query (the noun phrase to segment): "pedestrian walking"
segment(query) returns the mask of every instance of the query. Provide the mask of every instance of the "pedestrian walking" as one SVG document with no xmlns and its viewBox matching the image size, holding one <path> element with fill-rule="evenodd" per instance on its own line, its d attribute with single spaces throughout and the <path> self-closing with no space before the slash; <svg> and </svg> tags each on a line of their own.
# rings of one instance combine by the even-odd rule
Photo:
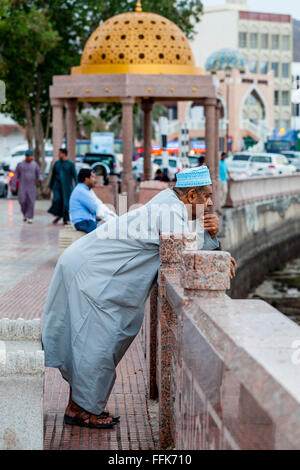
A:
<svg viewBox="0 0 300 470">
<path fill-rule="evenodd" d="M 227 154 L 226 151 L 221 154 L 221 158 L 219 164 L 219 175 L 221 183 L 221 207 L 225 206 L 227 197 L 228 187 L 228 181 L 229 177 L 227 161 L 226 163 Z"/>
<path fill-rule="evenodd" d="M 57 217 L 53 221 L 53 223 L 57 223 L 62 217 L 64 224 L 69 224 L 69 200 L 74 187 L 77 183 L 77 172 L 74 163 L 67 158 L 67 149 L 59 149 L 59 160 L 55 162 L 50 179 L 49 187 L 53 193 L 52 205 L 47 211 Z"/>
<path fill-rule="evenodd" d="M 45 365 L 59 369 L 63 377 L 70 385 L 70 396 L 64 419 L 65 423 L 92 428 L 106 428 L 114 426 L 120 418 L 109 414 L 105 407 L 116 377 L 116 367 L 140 329 L 144 316 L 145 302 L 154 284 L 160 264 L 159 253 L 159 235 L 167 231 L 175 233 L 189 232 L 187 207 L 192 208 L 191 218 L 196 220 L 198 203 L 203 205 L 205 215 L 212 206 L 212 186 L 208 168 L 203 166 L 178 173 L 176 187 L 162 191 L 144 206 L 107 222 L 68 247 L 58 261 L 51 283 L 43 316 L 42 342 L 45 353 Z M 209 250 L 219 248 L 219 243 L 216 236 L 219 228 L 218 217 L 206 219 L 204 215 L 204 237 L 199 237 L 199 249 Z"/>
<path fill-rule="evenodd" d="M 40 169 L 38 165 L 34 160 L 34 153 L 30 150 L 25 151 L 25 160 L 17 165 L 16 169 L 15 178 L 15 182 L 19 184 L 18 189 L 18 198 L 21 208 L 22 213 L 24 218 L 24 222 L 32 223 L 34 216 L 34 207 L 36 199 L 36 184 L 37 180 L 41 183 L 43 179 Z"/>
</svg>

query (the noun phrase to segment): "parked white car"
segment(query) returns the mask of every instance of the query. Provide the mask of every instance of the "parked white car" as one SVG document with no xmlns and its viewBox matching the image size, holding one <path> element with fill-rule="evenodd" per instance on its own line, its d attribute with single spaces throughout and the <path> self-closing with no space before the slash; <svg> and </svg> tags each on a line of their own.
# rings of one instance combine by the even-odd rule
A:
<svg viewBox="0 0 300 470">
<path fill-rule="evenodd" d="M 175 179 L 175 175 L 180 171 L 182 170 L 182 165 L 179 158 L 175 157 L 168 157 L 168 168 L 169 178 L 173 180 Z M 156 157 L 153 159 L 153 163 L 159 166 L 159 167 L 162 171 L 163 160 L 163 157 Z"/>
<path fill-rule="evenodd" d="M 144 172 L 144 159 L 145 158 L 141 157 L 135 161 L 132 162 L 133 175 L 135 180 L 136 181 L 140 181 L 142 176 Z M 155 177 L 155 174 L 159 166 L 152 161 L 152 179 L 156 178 Z"/>
<path fill-rule="evenodd" d="M 297 172 L 300 172 L 300 152 L 298 151 L 283 151 L 282 154 L 289 160 L 289 164 L 290 163 L 296 167 Z"/>
<path fill-rule="evenodd" d="M 251 163 L 251 168 L 252 176 L 269 176 L 286 175 L 290 175 L 296 173 L 296 167 L 289 163 L 288 159 L 284 156 L 280 154 L 260 153 L 258 154 L 253 154 L 250 159 Z"/>
<path fill-rule="evenodd" d="M 247 178 L 251 176 L 252 176 L 251 167 L 251 154 L 249 153 L 238 153 L 233 155 L 230 159 L 230 161 L 227 157 L 226 162 L 228 167 L 228 171 L 230 176 L 235 179 L 238 178 Z"/>
<path fill-rule="evenodd" d="M 288 175 L 296 173 L 296 167 L 289 163 L 288 159 L 282 154 L 260 153 L 242 152 L 233 155 L 232 161 L 227 162 L 229 173 L 232 178 L 243 178 L 259 176 L 265 176 Z"/>
<path fill-rule="evenodd" d="M 21 145 L 14 148 L 10 157 L 6 158 L 4 163 L 3 164 L 6 170 L 15 171 L 17 166 L 20 162 L 24 161 L 25 157 L 25 153 L 28 149 L 28 145 Z M 53 146 L 50 144 L 46 144 L 45 147 L 45 152 L 46 168 L 45 172 L 47 175 L 47 168 L 51 166 L 50 165 L 52 161 L 53 155 Z"/>
</svg>

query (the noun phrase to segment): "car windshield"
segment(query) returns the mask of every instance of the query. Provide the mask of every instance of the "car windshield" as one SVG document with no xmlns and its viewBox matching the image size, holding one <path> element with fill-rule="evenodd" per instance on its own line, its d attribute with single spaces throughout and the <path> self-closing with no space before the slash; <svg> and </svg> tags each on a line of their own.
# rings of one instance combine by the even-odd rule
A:
<svg viewBox="0 0 300 470">
<path fill-rule="evenodd" d="M 275 157 L 277 163 L 280 164 L 289 165 L 289 163 L 286 157 L 284 156 L 279 156 Z"/>
<path fill-rule="evenodd" d="M 284 156 L 290 159 L 300 159 L 300 153 L 288 153 L 284 152 Z"/>
<path fill-rule="evenodd" d="M 195 164 L 199 164 L 199 157 L 188 157 L 190 162 L 190 163 L 194 165 Z"/>
<path fill-rule="evenodd" d="M 252 162 L 259 163 L 272 163 L 272 158 L 267 156 L 255 156 L 251 158 Z"/>
<path fill-rule="evenodd" d="M 21 151 L 18 151 L 13 154 L 12 157 L 25 156 L 25 150 Z"/>
<path fill-rule="evenodd" d="M 92 165 L 93 164 L 98 162 L 105 163 L 109 166 L 112 167 L 114 163 L 114 156 L 112 155 L 98 154 L 100 155 L 94 154 L 86 154 L 83 160 L 84 163 Z"/>
<path fill-rule="evenodd" d="M 240 154 L 236 154 L 235 156 L 234 154 L 232 161 L 248 161 L 250 159 L 250 155 Z"/>
<path fill-rule="evenodd" d="M 156 158 L 153 160 L 153 164 L 154 163 L 160 166 L 161 164 L 162 166 L 162 159 L 160 158 Z"/>
</svg>

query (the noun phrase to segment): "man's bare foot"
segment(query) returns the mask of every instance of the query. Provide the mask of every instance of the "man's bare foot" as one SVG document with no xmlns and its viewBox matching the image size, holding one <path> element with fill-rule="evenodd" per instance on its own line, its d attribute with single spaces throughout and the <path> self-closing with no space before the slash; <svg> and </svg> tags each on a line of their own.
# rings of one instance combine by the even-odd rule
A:
<svg viewBox="0 0 300 470">
<path fill-rule="evenodd" d="M 55 224 L 62 218 L 59 216 L 55 218 L 52 223 Z"/>
</svg>

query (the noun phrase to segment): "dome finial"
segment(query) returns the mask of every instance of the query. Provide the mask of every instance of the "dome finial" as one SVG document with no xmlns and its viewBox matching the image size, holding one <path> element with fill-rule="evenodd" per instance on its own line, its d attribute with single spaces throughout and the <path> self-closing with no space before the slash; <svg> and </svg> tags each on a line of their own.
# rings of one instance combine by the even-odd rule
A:
<svg viewBox="0 0 300 470">
<path fill-rule="evenodd" d="M 139 13 L 143 11 L 142 10 L 141 0 L 137 0 L 136 10 L 135 11 Z"/>
</svg>

